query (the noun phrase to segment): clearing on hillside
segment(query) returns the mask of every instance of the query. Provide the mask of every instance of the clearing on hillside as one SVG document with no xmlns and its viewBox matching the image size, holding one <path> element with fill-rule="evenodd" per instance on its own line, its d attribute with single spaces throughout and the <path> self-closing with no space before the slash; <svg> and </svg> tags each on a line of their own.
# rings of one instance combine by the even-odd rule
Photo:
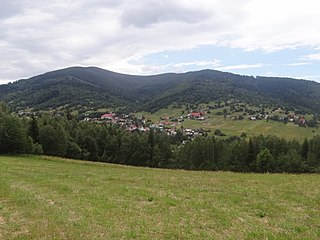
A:
<svg viewBox="0 0 320 240">
<path fill-rule="evenodd" d="M 256 174 L 246 174 L 215 172 L 201 172 L 139 168 L 69 160 L 47 157 L 23 156 L 1 156 L 0 161 L 0 239 L 320 239 L 320 175 Z"/>
</svg>

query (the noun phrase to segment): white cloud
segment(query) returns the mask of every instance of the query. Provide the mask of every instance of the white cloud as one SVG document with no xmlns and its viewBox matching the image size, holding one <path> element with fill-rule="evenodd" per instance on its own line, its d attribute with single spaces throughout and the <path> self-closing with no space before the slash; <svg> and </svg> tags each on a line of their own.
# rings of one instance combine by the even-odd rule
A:
<svg viewBox="0 0 320 240">
<path fill-rule="evenodd" d="M 29 0 L 0 0 L 0 79 L 14 80 L 51 70 L 72 65 L 94 65 L 116 71 L 120 71 L 128 73 L 153 73 L 170 68 L 174 70 L 174 66 L 146 66 L 140 63 L 131 63 L 133 58 L 163 51 L 188 49 L 207 44 L 212 44 L 245 49 L 249 51 L 258 49 L 269 52 L 287 48 L 309 47 L 320 48 L 320 33 L 319 29 L 320 15 L 318 11 L 320 4 L 318 0 L 240 0 L 236 1 L 232 0 L 200 0 L 196 1 L 182 0 L 165 1 L 161 0 L 112 0 L 108 1 L 100 0 L 80 0 L 76 1 L 54 0 L 49 1 Z M 225 70 L 261 67 L 261 65 L 241 65 L 225 67 Z M 319 54 L 309 55 L 310 60 L 319 60 Z M 192 65 L 180 63 L 182 68 Z"/>
<path fill-rule="evenodd" d="M 219 60 L 216 60 L 212 61 L 199 61 L 189 62 L 185 62 L 174 64 L 173 65 L 174 67 L 178 67 L 179 69 L 179 67 L 192 66 L 203 66 L 212 67 L 210 68 L 216 67 L 220 65 L 220 61 Z"/>
<path fill-rule="evenodd" d="M 302 79 L 312 80 L 320 83 L 320 75 L 307 75 L 298 77 L 295 78 Z"/>
<path fill-rule="evenodd" d="M 296 63 L 284 64 L 284 66 L 294 66 L 292 67 L 298 66 L 302 66 L 312 64 L 309 62 L 298 62 Z"/>
<path fill-rule="evenodd" d="M 239 19 L 241 25 L 238 29 L 238 34 L 231 33 L 231 39 L 225 42 L 231 46 L 243 48 L 250 50 L 261 49 L 265 51 L 270 52 L 286 48 L 296 48 L 302 46 L 307 46 L 318 47 L 320 43 L 320 32 L 316 31 L 320 18 L 318 11 L 320 7 L 320 2 L 316 0 L 308 0 L 304 1 L 294 0 L 267 0 L 253 0 L 247 2 L 245 9 L 245 19 Z"/>
<path fill-rule="evenodd" d="M 221 71 L 230 70 L 248 69 L 253 68 L 261 68 L 265 66 L 264 64 L 260 63 L 256 64 L 244 64 L 228 66 L 220 67 L 216 68 L 216 69 Z"/>
<path fill-rule="evenodd" d="M 134 1 L 133 0 L 134 4 L 129 4 L 124 6 L 124 10 L 122 12 L 120 22 L 124 27 L 128 26 L 132 26 L 140 28 L 150 27 L 154 24 L 160 24 L 164 22 L 169 22 L 174 21 L 183 22 L 191 24 L 195 24 L 204 20 L 207 19 L 210 12 L 203 8 L 200 8 L 194 5 L 183 4 L 183 1 L 147 0 L 149 1 Z"/>
<path fill-rule="evenodd" d="M 308 80 L 315 81 L 320 83 L 320 75 L 312 75 L 294 74 L 283 74 L 279 72 L 267 72 L 265 73 L 260 75 L 260 76 L 275 77 L 291 78 L 298 79 Z"/>
<path fill-rule="evenodd" d="M 302 57 L 303 60 L 314 61 L 320 61 L 320 53 L 315 53 L 317 54 L 313 54 L 307 55 Z"/>
</svg>

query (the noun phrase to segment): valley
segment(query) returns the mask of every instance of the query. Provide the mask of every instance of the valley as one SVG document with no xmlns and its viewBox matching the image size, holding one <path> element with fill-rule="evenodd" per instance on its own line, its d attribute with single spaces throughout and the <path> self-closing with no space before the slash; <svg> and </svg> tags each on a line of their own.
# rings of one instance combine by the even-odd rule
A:
<svg viewBox="0 0 320 240">
<path fill-rule="evenodd" d="M 252 0 L 234 1 L 136 0 L 132 1 L 102 0 L 61 1 L 14 0 L 1 2 L 0 17 L 0 240 L 190 240 L 320 240 L 320 13 L 320 1 L 264 1 Z"/>
</svg>

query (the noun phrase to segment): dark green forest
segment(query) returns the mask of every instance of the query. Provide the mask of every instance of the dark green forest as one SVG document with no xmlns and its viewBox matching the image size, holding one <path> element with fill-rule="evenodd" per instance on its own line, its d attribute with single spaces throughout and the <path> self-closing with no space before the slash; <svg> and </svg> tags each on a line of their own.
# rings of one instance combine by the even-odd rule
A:
<svg viewBox="0 0 320 240">
<path fill-rule="evenodd" d="M 29 108 L 36 110 L 45 110 L 62 106 L 66 106 L 70 108 L 79 106 L 92 108 L 111 107 L 120 107 L 127 112 L 144 111 L 154 112 L 173 103 L 190 103 L 194 104 L 220 100 L 225 101 L 233 98 L 255 105 L 264 104 L 284 106 L 295 110 L 320 114 L 320 84 L 315 82 L 295 79 L 245 76 L 211 70 L 205 70 L 178 74 L 170 73 L 151 76 L 136 76 L 121 74 L 93 67 L 73 67 L 46 73 L 41 75 L 0 86 L 0 100 L 5 101 L 14 110 Z"/>
<path fill-rule="evenodd" d="M 114 125 L 103 123 L 94 123 L 79 121 L 71 115 L 59 116 L 54 117 L 44 114 L 40 116 L 27 118 L 19 118 L 11 113 L 7 105 L 0 103 L 0 154 L 42 154 L 77 159 L 149 167 L 195 170 L 204 170 L 246 172 L 284 172 L 293 173 L 320 172 L 320 136 L 316 136 L 309 140 L 305 140 L 302 144 L 295 140 L 290 141 L 273 136 L 258 136 L 249 138 L 233 136 L 223 140 L 212 136 L 200 136 L 182 145 L 183 135 L 170 136 L 152 131 L 129 133 Z"/>
</svg>

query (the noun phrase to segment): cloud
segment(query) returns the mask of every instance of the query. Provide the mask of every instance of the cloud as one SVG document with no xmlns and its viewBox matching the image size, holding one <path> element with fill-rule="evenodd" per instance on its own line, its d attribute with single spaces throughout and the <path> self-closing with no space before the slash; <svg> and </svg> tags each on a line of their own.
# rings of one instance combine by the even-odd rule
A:
<svg viewBox="0 0 320 240">
<path fill-rule="evenodd" d="M 312 80 L 320 83 L 320 75 L 306 75 L 298 77 L 299 79 L 303 79 Z"/>
<path fill-rule="evenodd" d="M 151 0 L 147 1 L 137 0 L 139 1 L 132 1 L 135 3 L 125 6 L 120 19 L 121 23 L 124 27 L 128 26 L 132 26 L 140 28 L 148 27 L 154 24 L 173 21 L 183 22 L 189 24 L 194 24 L 202 21 L 203 20 L 207 19 L 209 15 L 209 11 L 197 7 L 185 5 L 182 1 Z"/>
<path fill-rule="evenodd" d="M 309 62 L 298 62 L 296 63 L 284 64 L 284 66 L 293 66 L 291 67 L 300 66 L 308 65 L 311 63 Z"/>
<path fill-rule="evenodd" d="M 303 60 L 314 61 L 320 61 L 320 53 L 315 53 L 317 54 L 310 54 L 302 57 Z"/>
<path fill-rule="evenodd" d="M 260 63 L 256 64 L 244 64 L 228 66 L 220 67 L 216 68 L 216 69 L 221 71 L 232 70 L 246 69 L 255 68 L 261 68 L 265 66 L 264 64 Z"/>
<path fill-rule="evenodd" d="M 1 7 L 0 14 L 0 19 L 4 19 L 15 15 L 19 14 L 22 9 L 23 8 L 19 6 L 18 1 L 10 0 L 12 1 L 1 0 L 0 3 Z"/>
<path fill-rule="evenodd" d="M 179 69 L 179 67 L 192 66 L 203 66 L 216 67 L 220 65 L 220 61 L 219 60 L 215 60 L 213 61 L 199 61 L 189 62 L 185 62 L 173 64 L 174 67 L 178 67 Z"/>
<path fill-rule="evenodd" d="M 220 65 L 220 61 L 218 60 L 208 61 L 204 61 L 182 62 L 178 63 L 156 64 L 148 64 L 144 62 L 143 58 L 141 58 L 137 57 L 137 58 L 133 60 L 133 59 L 130 60 L 131 64 L 129 64 L 125 61 L 121 64 L 122 68 L 119 72 L 129 72 L 132 74 L 144 75 L 157 74 L 167 72 L 181 72 L 199 70 L 205 68 L 211 68 L 209 69 L 215 68 Z M 111 65 L 110 68 L 112 69 L 114 66 Z"/>
<path fill-rule="evenodd" d="M 150 54 L 191 49 L 204 45 L 226 46 L 232 48 L 240 48 L 249 51 L 261 50 L 268 53 L 288 48 L 292 49 L 301 47 L 320 48 L 320 32 L 317 27 L 320 20 L 318 12 L 320 3 L 316 0 L 297 1 L 287 0 L 278 1 L 274 0 L 227 0 L 223 1 L 215 0 L 200 0 L 196 1 L 182 0 L 165 1 L 161 0 L 112 0 L 108 1 L 100 0 L 80 0 L 76 1 L 54 0 L 49 1 L 29 0 L 0 0 L 0 79 L 13 80 L 72 65 L 93 65 L 113 70 L 127 73 L 156 72 L 170 69 L 174 70 L 178 67 L 155 64 L 148 67 L 143 63 L 132 63 L 132 59 L 138 56 L 142 58 Z M 260 66 L 243 64 L 232 66 L 226 66 L 224 70 L 241 69 Z M 181 60 L 179 68 L 186 69 L 194 65 L 205 66 L 198 63 L 192 64 L 185 63 Z M 312 54 L 309 59 L 318 60 L 317 54 Z M 170 54 L 170 61 L 175 61 Z M 207 64 L 215 66 L 215 62 Z"/>
</svg>

